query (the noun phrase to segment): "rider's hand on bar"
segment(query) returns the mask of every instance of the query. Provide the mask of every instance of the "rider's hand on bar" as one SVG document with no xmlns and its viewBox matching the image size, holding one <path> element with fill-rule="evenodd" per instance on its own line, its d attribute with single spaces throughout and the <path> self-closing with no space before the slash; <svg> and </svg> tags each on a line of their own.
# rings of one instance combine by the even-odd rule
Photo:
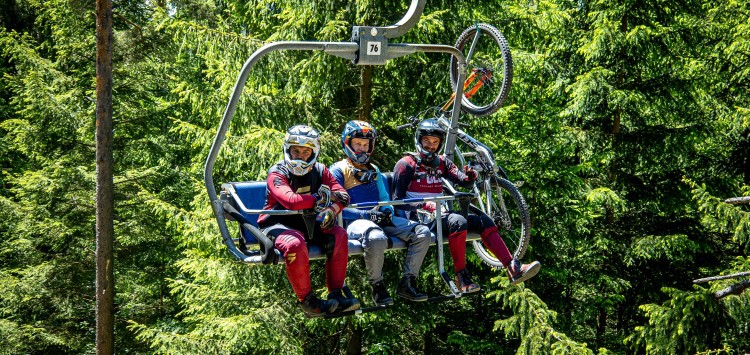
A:
<svg viewBox="0 0 750 355">
<path fill-rule="evenodd" d="M 335 225 L 336 219 L 336 213 L 332 207 L 327 207 L 316 216 L 316 221 L 320 223 L 320 227 L 323 231 L 329 229 Z"/>
<path fill-rule="evenodd" d="M 423 204 L 421 208 L 426 211 L 431 213 L 436 211 L 436 203 L 433 201 L 428 201 Z"/>
<path fill-rule="evenodd" d="M 476 181 L 478 177 L 478 174 L 476 170 L 471 167 L 467 165 L 465 166 L 464 167 L 464 172 L 467 177 L 469 181 Z"/>
</svg>

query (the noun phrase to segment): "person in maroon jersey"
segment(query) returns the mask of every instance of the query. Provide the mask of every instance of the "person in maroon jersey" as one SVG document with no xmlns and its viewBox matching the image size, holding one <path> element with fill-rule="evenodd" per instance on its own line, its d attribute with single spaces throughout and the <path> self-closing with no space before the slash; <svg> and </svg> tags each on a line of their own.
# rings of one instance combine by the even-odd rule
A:
<svg viewBox="0 0 750 355">
<path fill-rule="evenodd" d="M 424 119 L 418 126 L 415 133 L 416 154 L 408 154 L 398 161 L 394 169 L 393 181 L 394 189 L 393 199 L 420 198 L 439 196 L 443 194 L 443 190 L 441 178 L 446 178 L 456 184 L 469 188 L 477 178 L 477 172 L 467 166 L 462 171 L 451 161 L 438 153 L 445 145 L 446 132 L 436 119 Z M 479 233 L 484 244 L 507 268 L 511 284 L 515 285 L 536 275 L 542 265 L 537 261 L 527 264 L 521 264 L 519 260 L 513 258 L 504 242 L 497 232 L 497 227 L 489 216 L 471 214 L 466 217 L 454 211 L 446 211 L 440 218 L 443 230 L 448 232 L 448 240 L 450 253 L 453 260 L 457 286 L 464 293 L 478 292 L 481 287 L 472 281 L 466 268 L 465 257 L 467 231 Z M 436 208 L 435 202 L 419 202 L 395 207 L 403 211 L 414 220 L 419 209 L 433 214 Z"/>
<path fill-rule="evenodd" d="M 349 196 L 324 165 L 316 161 L 320 150 L 319 133 L 312 128 L 304 125 L 295 125 L 288 130 L 283 143 L 284 159 L 270 168 L 267 179 L 267 195 L 264 210 L 313 210 L 317 213 L 314 224 L 309 231 L 303 215 L 279 215 L 261 214 L 258 219 L 258 225 L 266 235 L 274 239 L 275 248 L 281 252 L 285 260 L 287 277 L 299 301 L 299 305 L 308 316 L 315 317 L 323 316 L 327 313 L 352 311 L 360 308 L 359 300 L 347 297 L 341 292 L 344 285 L 348 255 L 348 240 L 346 231 L 335 224 L 337 214 L 349 204 Z M 312 291 L 310 280 L 310 269 L 307 243 L 318 245 L 326 252 L 326 285 L 329 291 L 327 300 L 319 299 Z"/>
</svg>

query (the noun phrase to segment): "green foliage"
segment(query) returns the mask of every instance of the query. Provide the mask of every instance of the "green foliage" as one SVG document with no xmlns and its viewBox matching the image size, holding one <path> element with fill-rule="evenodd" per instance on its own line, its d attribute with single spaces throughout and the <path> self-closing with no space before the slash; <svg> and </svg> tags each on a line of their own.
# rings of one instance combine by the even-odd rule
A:
<svg viewBox="0 0 750 355">
<path fill-rule="evenodd" d="M 750 252 L 750 213 L 737 206 L 731 205 L 724 202 L 709 193 L 705 184 L 700 186 L 691 180 L 686 181 L 693 189 L 693 194 L 698 206 L 698 211 L 704 215 L 702 222 L 710 229 L 722 233 L 729 233 L 732 237 L 732 241 L 744 247 L 745 253 Z M 747 185 L 743 189 L 748 190 Z"/>
<path fill-rule="evenodd" d="M 488 296 L 503 300 L 503 304 L 515 314 L 505 319 L 495 321 L 494 331 L 501 330 L 508 336 L 521 338 L 521 343 L 515 354 L 535 354 L 540 353 L 563 354 L 593 354 L 587 347 L 586 343 L 579 343 L 571 339 L 565 334 L 559 331 L 555 330 L 553 326 L 557 317 L 557 312 L 550 310 L 541 299 L 527 288 L 507 287 L 510 283 L 504 278 L 499 278 L 492 280 L 505 284 L 505 289 L 491 292 Z"/>
<path fill-rule="evenodd" d="M 687 292 L 669 288 L 661 289 L 672 298 L 662 305 L 650 304 L 643 305 L 639 308 L 645 312 L 648 319 L 648 325 L 635 327 L 635 333 L 625 340 L 633 343 L 634 347 L 643 348 L 649 354 L 694 353 L 698 351 L 718 348 L 720 335 L 726 325 L 724 315 L 721 308 L 709 290 L 696 286 L 695 292 Z"/>
<path fill-rule="evenodd" d="M 513 181 L 525 181 L 521 189 L 532 210 L 532 241 L 526 260 L 540 259 L 543 271 L 523 287 L 514 287 L 469 252 L 469 268 L 489 295 L 438 304 L 398 303 L 388 311 L 335 320 L 310 320 L 301 316 L 281 266 L 251 267 L 233 262 L 221 243 L 202 179 L 206 156 L 244 61 L 261 46 L 279 40 L 349 41 L 352 25 L 390 25 L 401 19 L 409 2 L 385 0 L 272 1 L 268 0 L 119 2 L 115 8 L 114 77 L 117 348 L 128 353 L 342 353 L 353 347 L 368 353 L 593 353 L 747 352 L 748 292 L 716 301 L 711 296 L 737 280 L 714 281 L 706 288 L 690 286 L 690 279 L 750 270 L 747 207 L 726 205 L 724 198 L 750 195 L 750 105 L 749 96 L 747 1 L 428 1 L 418 26 L 393 42 L 453 44 L 459 32 L 476 21 L 495 24 L 509 40 L 514 62 L 514 81 L 509 101 L 498 113 L 482 118 L 462 117 L 466 130 L 489 146 Z M 10 353 L 94 353 L 94 122 L 94 25 L 90 5 L 80 1 L 16 1 L 0 9 L 0 187 L 0 281 L 0 350 Z M 268 168 L 280 158 L 281 137 L 289 126 L 304 122 L 323 133 L 322 162 L 329 164 L 341 158 L 339 135 L 344 122 L 363 114 L 360 99 L 364 69 L 323 53 L 288 51 L 265 55 L 251 70 L 214 170 L 215 183 L 264 179 Z M 373 68 L 371 121 L 381 132 L 374 161 L 385 172 L 414 144 L 411 133 L 394 130 L 406 118 L 448 99 L 448 56 L 416 53 Z M 366 304 L 370 290 L 360 258 L 351 258 L 347 283 Z M 433 293 L 445 292 L 431 249 L 419 283 Z M 403 253 L 386 255 L 386 282 L 394 292 Z M 323 262 L 312 262 L 315 292 L 324 293 Z"/>
<path fill-rule="evenodd" d="M 729 353 L 733 349 L 743 349 L 747 347 L 746 333 L 748 297 L 746 293 L 717 300 L 714 293 L 738 281 L 729 279 L 712 283 L 709 289 L 694 285 L 694 291 L 683 291 L 672 288 L 661 289 L 671 298 L 661 305 L 647 304 L 640 307 L 648 319 L 648 324 L 635 327 L 635 333 L 625 339 L 636 349 L 642 349 L 651 354 L 668 354 L 682 352 Z M 746 213 L 736 206 L 728 205 L 708 192 L 705 185 L 700 186 L 691 180 L 685 180 L 693 189 L 694 198 L 697 202 L 699 211 L 703 214 L 703 222 L 707 227 L 720 233 L 734 235 L 737 245 L 747 244 L 743 239 L 736 239 L 735 229 L 745 223 Z M 734 273 L 750 269 L 750 264 L 747 257 L 737 257 L 723 273 Z M 674 236 L 668 243 L 685 246 L 685 242 L 673 243 L 684 236 Z M 649 246 L 649 256 L 664 254 Z M 665 249 L 671 250 L 680 249 L 675 245 Z"/>
</svg>

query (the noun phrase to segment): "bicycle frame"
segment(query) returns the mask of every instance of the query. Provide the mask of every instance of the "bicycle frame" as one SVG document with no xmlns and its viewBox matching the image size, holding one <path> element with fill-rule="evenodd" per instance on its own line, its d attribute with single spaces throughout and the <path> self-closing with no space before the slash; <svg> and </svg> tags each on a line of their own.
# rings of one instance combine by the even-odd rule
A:
<svg viewBox="0 0 750 355">
<path fill-rule="evenodd" d="M 498 174 L 503 178 L 508 179 L 507 175 L 502 167 L 498 165 L 491 150 L 487 146 L 468 134 L 460 128 L 457 128 L 454 136 L 474 151 L 474 154 L 470 153 L 463 153 L 455 144 L 455 139 L 453 147 L 461 167 L 467 164 L 465 157 L 470 156 L 474 156 L 476 164 L 471 165 L 476 171 L 484 176 L 494 173 Z M 444 113 L 437 118 L 439 123 L 448 127 L 448 122 Z M 448 149 L 446 144 L 446 150 Z"/>
</svg>

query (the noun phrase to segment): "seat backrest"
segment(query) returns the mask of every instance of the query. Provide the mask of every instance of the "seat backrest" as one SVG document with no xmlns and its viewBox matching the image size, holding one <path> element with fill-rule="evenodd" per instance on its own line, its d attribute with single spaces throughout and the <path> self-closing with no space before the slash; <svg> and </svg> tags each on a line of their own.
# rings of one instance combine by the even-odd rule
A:
<svg viewBox="0 0 750 355">
<path fill-rule="evenodd" d="M 386 186 L 387 190 L 391 197 L 392 197 L 393 193 L 393 173 L 391 172 L 386 172 L 382 173 L 386 178 Z"/>
<path fill-rule="evenodd" d="M 224 189 L 235 195 L 247 209 L 254 210 L 259 210 L 263 208 L 266 200 L 266 181 L 250 181 L 248 182 L 233 182 L 224 184 Z M 246 214 L 239 207 L 238 210 L 249 222 L 257 227 L 258 214 Z M 247 232 L 244 228 L 239 228 L 242 234 L 248 244 L 258 243 L 256 239 L 252 234 Z M 229 190 L 230 186 L 235 191 Z"/>
<path fill-rule="evenodd" d="M 224 190 L 237 197 L 247 209 L 254 210 L 259 210 L 263 208 L 266 200 L 266 181 L 248 181 L 246 182 L 232 182 L 223 184 Z M 386 172 L 382 174 L 386 177 L 388 193 L 392 195 L 393 191 L 393 172 Z M 239 228 L 247 244 L 253 244 L 258 242 L 252 234 L 247 232 L 244 228 Z M 239 207 L 238 210 L 249 222 L 257 227 L 258 214 L 246 214 Z"/>
</svg>

